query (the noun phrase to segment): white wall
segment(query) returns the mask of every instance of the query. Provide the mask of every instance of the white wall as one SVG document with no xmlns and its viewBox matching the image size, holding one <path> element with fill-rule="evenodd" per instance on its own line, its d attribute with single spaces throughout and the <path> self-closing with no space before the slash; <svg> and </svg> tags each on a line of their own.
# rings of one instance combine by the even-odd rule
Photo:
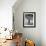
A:
<svg viewBox="0 0 46 46">
<path fill-rule="evenodd" d="M 41 46 L 41 0 L 22 0 L 24 1 L 20 3 L 20 6 L 19 4 L 17 8 L 15 4 L 14 6 L 15 6 L 13 9 L 15 22 L 15 29 L 19 31 L 17 32 L 22 32 L 23 34 L 23 36 L 26 40 L 26 38 L 29 39 L 34 40 L 36 45 L 37 46 Z M 36 28 L 24 28 L 23 25 L 23 12 L 36 12 Z"/>
<path fill-rule="evenodd" d="M 6 27 L 10 29 L 12 28 L 12 8 L 13 4 L 17 1 L 15 0 L 0 0 L 0 27 Z"/>
<path fill-rule="evenodd" d="M 41 38 L 42 42 L 42 46 L 46 46 L 46 0 L 42 0 L 41 5 L 41 37 L 42 39 Z"/>
</svg>

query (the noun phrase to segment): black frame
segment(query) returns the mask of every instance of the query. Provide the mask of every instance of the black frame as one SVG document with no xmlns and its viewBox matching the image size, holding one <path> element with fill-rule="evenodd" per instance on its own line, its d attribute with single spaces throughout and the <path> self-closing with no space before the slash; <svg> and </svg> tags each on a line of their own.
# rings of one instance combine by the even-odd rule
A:
<svg viewBox="0 0 46 46">
<path fill-rule="evenodd" d="M 36 12 L 23 12 L 23 27 L 29 27 L 33 28 L 36 27 Z M 34 17 L 34 25 L 32 26 L 25 26 L 24 24 L 24 20 L 25 14 L 32 14 Z"/>
</svg>

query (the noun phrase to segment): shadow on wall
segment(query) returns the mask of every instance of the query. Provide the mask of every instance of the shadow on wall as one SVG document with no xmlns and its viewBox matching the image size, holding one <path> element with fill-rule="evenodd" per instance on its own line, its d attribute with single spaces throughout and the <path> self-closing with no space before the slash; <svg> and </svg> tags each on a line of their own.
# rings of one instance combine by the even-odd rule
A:
<svg viewBox="0 0 46 46">
<path fill-rule="evenodd" d="M 8 46 L 16 46 L 15 42 L 13 42 Z"/>
</svg>

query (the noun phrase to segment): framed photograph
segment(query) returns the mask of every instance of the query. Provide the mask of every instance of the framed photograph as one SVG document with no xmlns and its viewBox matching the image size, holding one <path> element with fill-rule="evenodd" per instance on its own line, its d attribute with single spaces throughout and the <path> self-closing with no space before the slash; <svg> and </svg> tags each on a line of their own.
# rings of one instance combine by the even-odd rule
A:
<svg viewBox="0 0 46 46">
<path fill-rule="evenodd" d="M 15 18 L 14 17 L 15 17 L 13 12 L 13 31 L 15 30 Z"/>
<path fill-rule="evenodd" d="M 36 12 L 24 12 L 23 15 L 23 27 L 36 27 Z"/>
</svg>

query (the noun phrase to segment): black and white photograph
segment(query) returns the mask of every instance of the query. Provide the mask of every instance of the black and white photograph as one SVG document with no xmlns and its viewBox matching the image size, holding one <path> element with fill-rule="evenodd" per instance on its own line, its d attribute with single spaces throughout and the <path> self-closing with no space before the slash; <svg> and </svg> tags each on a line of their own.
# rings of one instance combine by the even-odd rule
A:
<svg viewBox="0 0 46 46">
<path fill-rule="evenodd" d="M 36 25 L 36 13 L 34 12 L 24 12 L 23 15 L 23 26 L 26 27 L 35 27 Z"/>
</svg>

